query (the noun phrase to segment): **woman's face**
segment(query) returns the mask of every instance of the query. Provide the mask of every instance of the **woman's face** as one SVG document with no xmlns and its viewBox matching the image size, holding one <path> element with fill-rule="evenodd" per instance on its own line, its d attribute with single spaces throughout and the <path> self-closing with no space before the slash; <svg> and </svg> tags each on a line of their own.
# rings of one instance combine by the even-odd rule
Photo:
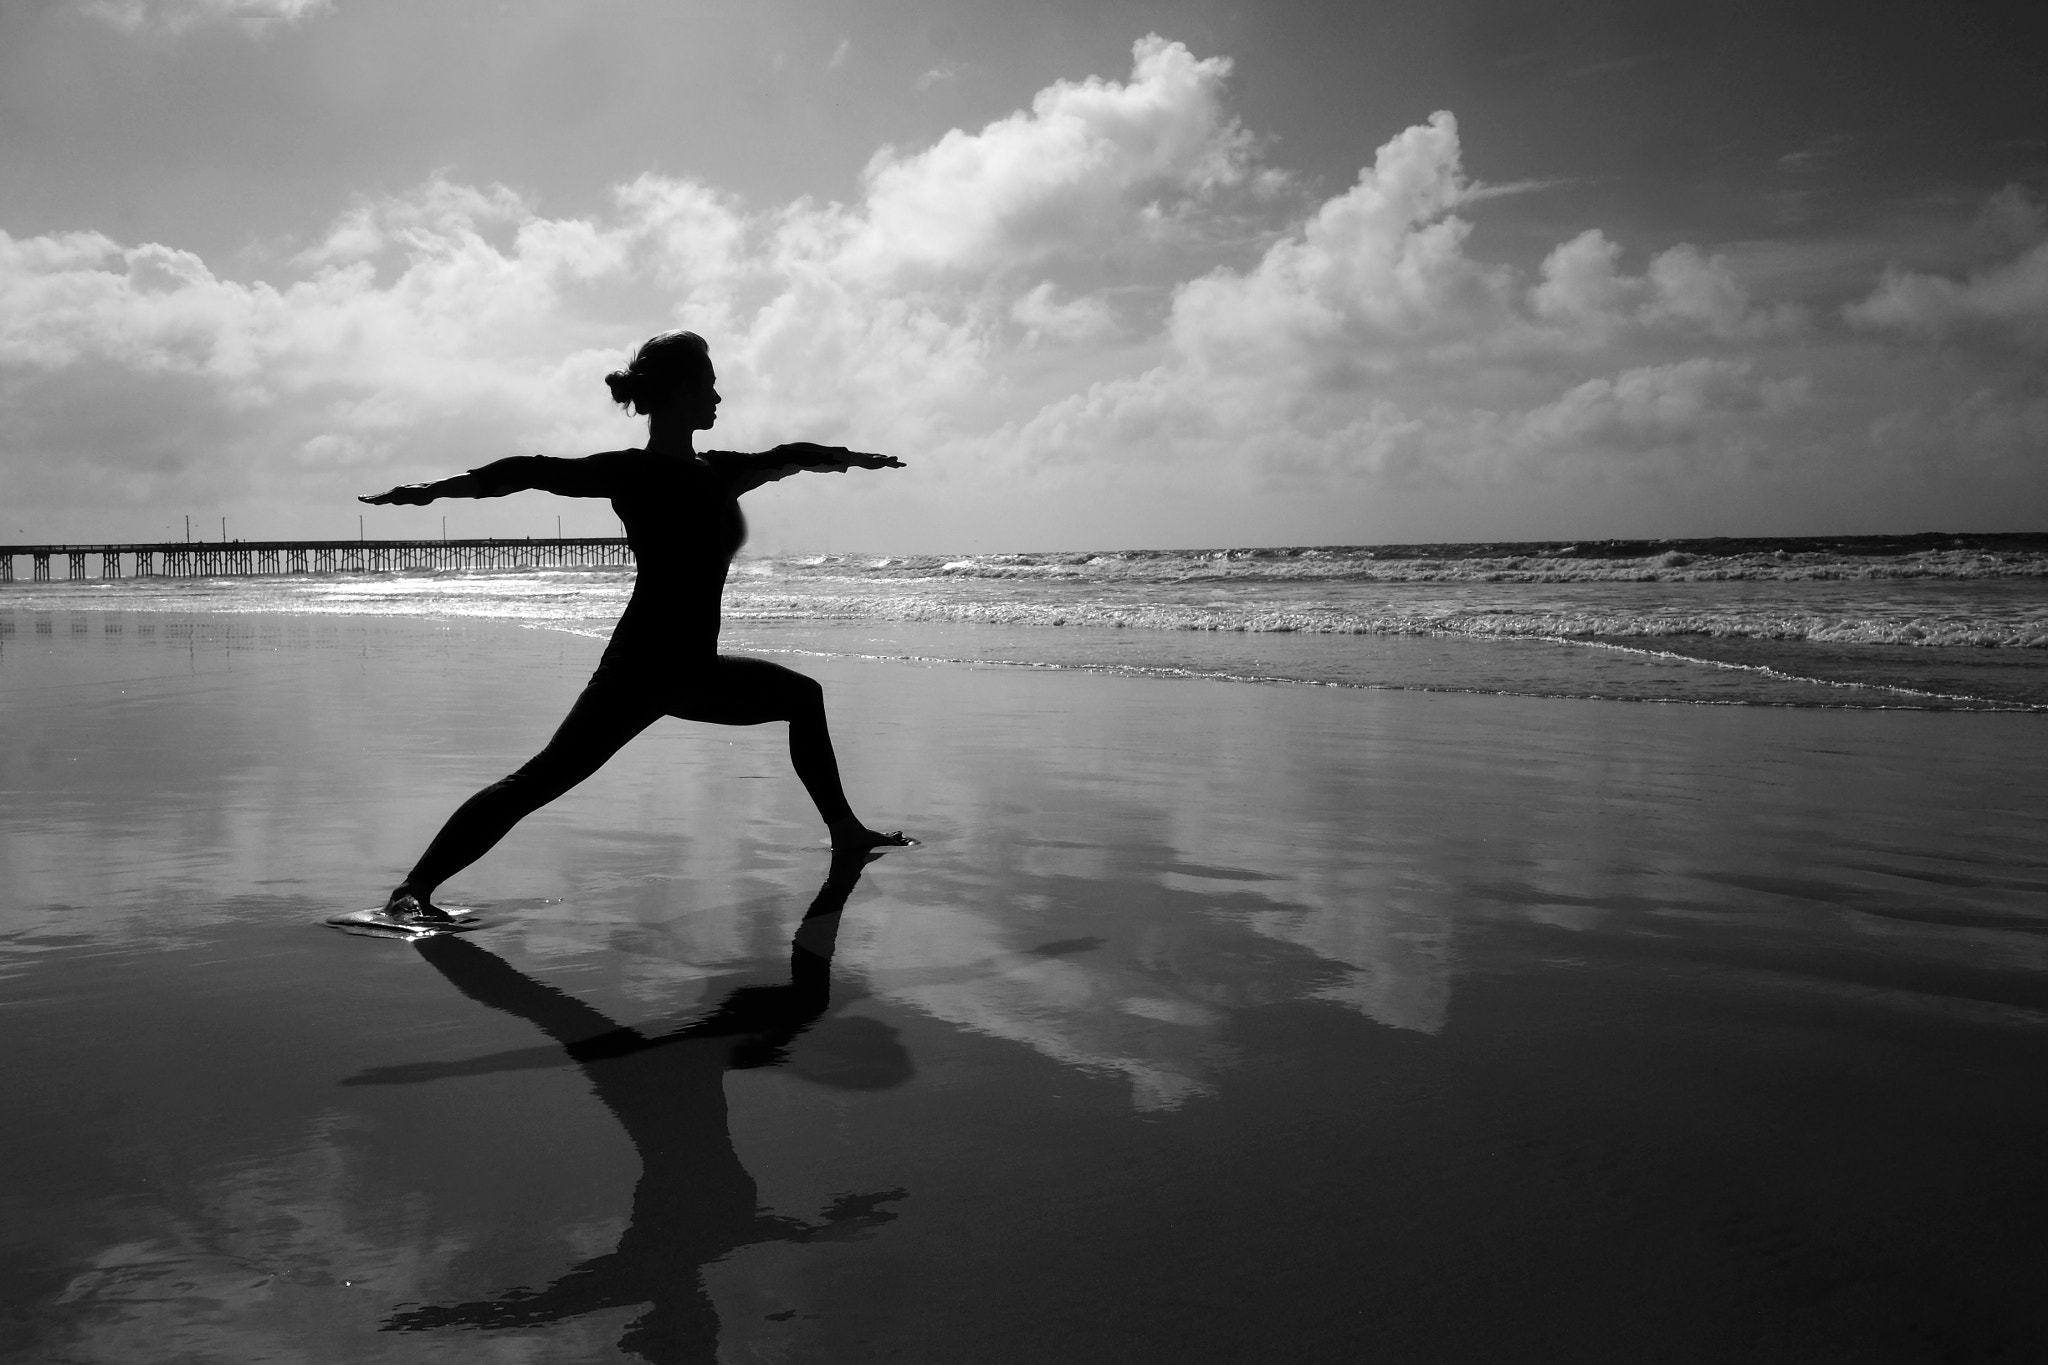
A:
<svg viewBox="0 0 2048 1365">
<path fill-rule="evenodd" d="M 679 380 L 671 390 L 663 409 L 692 430 L 708 430 L 715 424 L 717 408 L 721 400 L 716 388 L 715 373 L 707 367 L 701 378 Z"/>
</svg>

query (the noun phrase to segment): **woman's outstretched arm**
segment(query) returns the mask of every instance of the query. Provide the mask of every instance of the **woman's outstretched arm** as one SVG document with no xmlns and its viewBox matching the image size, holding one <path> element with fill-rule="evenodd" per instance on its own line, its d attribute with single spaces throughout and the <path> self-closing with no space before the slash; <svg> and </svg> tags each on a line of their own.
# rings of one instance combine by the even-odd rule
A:
<svg viewBox="0 0 2048 1365">
<path fill-rule="evenodd" d="M 764 453 L 731 456 L 741 470 L 736 492 L 743 492 L 800 472 L 844 472 L 854 469 L 883 469 L 904 467 L 904 462 L 894 457 L 805 442 L 782 444 Z"/>
<path fill-rule="evenodd" d="M 617 457 L 628 452 L 609 452 L 582 458 L 527 456 L 505 458 L 456 476 L 429 482 L 397 486 L 384 492 L 360 497 L 359 501 L 374 505 L 424 505 L 441 498 L 492 498 L 532 489 L 568 496 L 607 497 L 614 495 Z"/>
</svg>

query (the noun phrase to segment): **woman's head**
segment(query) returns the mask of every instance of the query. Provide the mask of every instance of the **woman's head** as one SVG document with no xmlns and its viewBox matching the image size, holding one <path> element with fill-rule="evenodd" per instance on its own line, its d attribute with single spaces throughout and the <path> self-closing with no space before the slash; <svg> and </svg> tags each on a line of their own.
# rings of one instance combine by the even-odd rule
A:
<svg viewBox="0 0 2048 1365">
<path fill-rule="evenodd" d="M 682 405 L 694 405 L 708 398 L 707 408 L 716 408 L 715 375 L 704 339 L 693 332 L 677 330 L 659 334 L 642 343 L 626 369 L 612 372 L 604 377 L 614 400 L 640 414 L 670 411 Z"/>
</svg>

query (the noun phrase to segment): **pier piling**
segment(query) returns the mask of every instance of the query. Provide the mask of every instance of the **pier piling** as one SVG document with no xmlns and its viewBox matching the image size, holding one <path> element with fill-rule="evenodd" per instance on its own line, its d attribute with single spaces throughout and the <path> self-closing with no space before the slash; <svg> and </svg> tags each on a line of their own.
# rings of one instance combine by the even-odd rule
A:
<svg viewBox="0 0 2048 1365">
<path fill-rule="evenodd" d="M 52 557 L 64 555 L 71 580 L 88 579 L 87 556 L 99 555 L 102 579 L 122 578 L 123 555 L 128 557 L 133 577 L 243 577 L 368 572 L 630 566 L 634 558 L 624 538 L 557 538 L 549 539 L 209 542 L 0 545 L 0 582 L 15 582 L 15 557 L 29 557 L 33 582 L 50 581 Z"/>
</svg>

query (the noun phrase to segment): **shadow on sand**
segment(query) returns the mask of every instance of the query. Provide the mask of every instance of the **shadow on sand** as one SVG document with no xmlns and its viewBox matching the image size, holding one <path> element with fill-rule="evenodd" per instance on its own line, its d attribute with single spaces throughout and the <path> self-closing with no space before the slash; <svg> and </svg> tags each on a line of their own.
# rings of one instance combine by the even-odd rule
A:
<svg viewBox="0 0 2048 1365">
<path fill-rule="evenodd" d="M 901 1084 L 913 1074 L 909 1056 L 888 1026 L 860 1018 L 829 1019 L 831 962 L 842 910 L 872 852 L 838 855 L 793 938 L 787 985 L 737 985 L 708 1016 L 658 1037 L 619 1025 L 579 1000 L 531 978 L 469 939 L 447 934 L 418 940 L 416 949 L 466 997 L 530 1022 L 560 1047 L 522 1050 L 460 1061 L 374 1068 L 349 1077 L 344 1085 L 389 1085 L 560 1064 L 565 1051 L 628 1133 L 643 1164 L 628 1225 L 615 1250 L 579 1264 L 541 1289 L 511 1288 L 488 1298 L 458 1304 L 405 1306 L 386 1321 L 384 1330 L 414 1332 L 446 1328 L 511 1329 L 538 1327 L 602 1310 L 648 1304 L 619 1340 L 621 1348 L 657 1365 L 715 1361 L 721 1325 L 702 1279 L 702 1268 L 742 1247 L 767 1242 L 811 1242 L 854 1237 L 897 1216 L 881 1206 L 907 1196 L 901 1189 L 838 1196 L 815 1223 L 768 1213 L 759 1208 L 756 1185 L 732 1147 L 723 1079 L 726 1071 L 785 1064 L 795 1037 L 817 1028 L 819 1044 L 795 1069 L 810 1079 L 848 1088 L 877 1089 Z"/>
</svg>

